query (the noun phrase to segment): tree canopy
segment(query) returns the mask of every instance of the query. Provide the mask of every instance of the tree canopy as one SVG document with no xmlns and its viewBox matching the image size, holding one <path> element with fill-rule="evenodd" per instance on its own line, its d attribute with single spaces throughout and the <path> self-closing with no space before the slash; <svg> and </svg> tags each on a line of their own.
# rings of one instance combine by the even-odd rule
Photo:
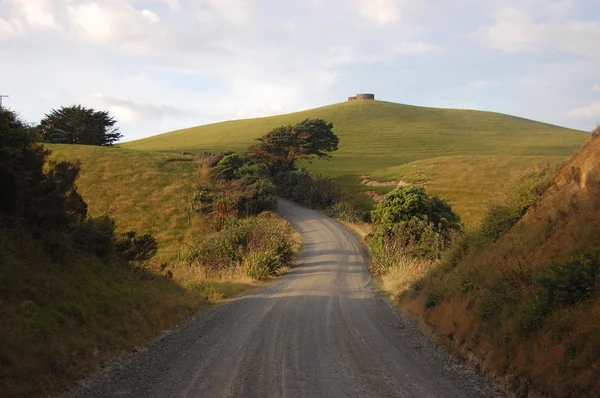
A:
<svg viewBox="0 0 600 398">
<path fill-rule="evenodd" d="M 279 171 L 296 170 L 296 163 L 300 160 L 310 160 L 314 158 L 330 158 L 329 153 L 338 150 L 339 138 L 332 132 L 333 124 L 320 119 L 307 119 L 299 123 L 276 128 L 264 136 L 258 139 L 259 143 L 250 147 L 245 156 L 255 162 L 265 164 L 269 169 Z"/>
<path fill-rule="evenodd" d="M 44 141 L 50 143 L 75 144 L 106 146 L 111 146 L 123 137 L 116 126 L 116 121 L 107 111 L 97 111 L 92 108 L 86 108 L 80 105 L 75 105 L 68 107 L 62 107 L 47 114 L 41 122 L 41 130 Z"/>
</svg>

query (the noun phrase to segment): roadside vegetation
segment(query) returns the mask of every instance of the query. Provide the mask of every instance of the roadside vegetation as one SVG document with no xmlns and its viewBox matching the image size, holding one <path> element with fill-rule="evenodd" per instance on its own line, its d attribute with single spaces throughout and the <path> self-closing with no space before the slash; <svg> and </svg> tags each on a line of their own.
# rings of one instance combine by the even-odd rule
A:
<svg viewBox="0 0 600 398">
<path fill-rule="evenodd" d="M 504 192 L 489 204 L 478 227 L 456 235 L 433 261 L 410 251 L 411 244 L 390 245 L 383 255 L 374 250 L 374 272 L 381 274 L 382 287 L 390 292 L 401 308 L 441 342 L 457 353 L 477 362 L 478 366 L 495 375 L 510 390 L 524 396 L 534 392 L 557 397 L 579 396 L 586 397 L 597 396 L 600 389 L 600 342 L 598 331 L 600 323 L 599 287 L 600 273 L 600 225 L 596 221 L 600 215 L 599 187 L 600 177 L 600 138 L 597 130 L 581 152 L 560 166 L 544 165 L 523 171 L 513 179 Z"/>
<path fill-rule="evenodd" d="M 55 155 L 41 143 L 45 136 L 40 126 L 27 126 L 11 111 L 1 110 L 0 115 L 0 314 L 0 385 L 4 396 L 52 395 L 60 392 L 91 372 L 104 362 L 146 343 L 164 329 L 183 321 L 212 303 L 237 296 L 261 285 L 262 281 L 291 267 L 298 243 L 288 222 L 276 216 L 276 190 L 270 180 L 255 172 L 259 165 L 246 165 L 234 175 L 227 173 L 232 157 L 221 154 L 196 157 L 153 154 L 89 145 L 49 145 Z M 92 109 L 86 114 L 97 115 Z"/>
</svg>

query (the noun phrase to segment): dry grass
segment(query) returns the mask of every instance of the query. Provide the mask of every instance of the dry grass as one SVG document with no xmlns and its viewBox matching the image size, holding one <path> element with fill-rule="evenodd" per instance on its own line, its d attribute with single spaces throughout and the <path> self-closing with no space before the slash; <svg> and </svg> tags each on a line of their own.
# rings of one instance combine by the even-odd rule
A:
<svg viewBox="0 0 600 398">
<path fill-rule="evenodd" d="M 506 189 L 506 185 L 511 179 L 514 174 L 526 169 L 542 165 L 546 163 L 556 164 L 567 159 L 567 157 L 553 156 L 499 156 L 457 156 L 436 158 L 413 162 L 408 164 L 375 171 L 369 175 L 374 181 L 384 181 L 401 180 L 411 184 L 424 185 L 430 194 L 439 196 L 451 204 L 468 228 L 473 228 L 479 225 L 488 204 Z M 394 187 L 365 187 L 364 190 L 375 190 L 381 194 L 390 190 Z"/>
<path fill-rule="evenodd" d="M 3 264 L 0 268 L 0 290 L 2 294 L 0 312 L 0 396 L 42 396 L 55 395 L 95 370 L 104 362 L 149 342 L 156 334 L 196 313 L 206 301 L 203 296 L 182 288 L 174 282 L 141 270 L 135 270 L 122 264 L 105 264 L 94 258 L 76 256 L 58 264 L 50 262 L 38 243 L 22 233 L 15 232 L 0 242 L 0 249 L 4 250 Z"/>
<path fill-rule="evenodd" d="M 179 155 L 147 153 L 119 148 L 113 148 L 73 145 L 47 145 L 52 152 L 52 158 L 58 160 L 82 160 L 82 169 L 77 183 L 79 191 L 88 205 L 90 215 L 95 216 L 108 213 L 115 219 L 118 231 L 123 232 L 133 230 L 139 233 L 152 233 L 159 242 L 158 259 L 168 261 L 177 258 L 186 249 L 184 241 L 203 234 L 206 229 L 203 218 L 195 216 L 190 210 L 190 200 L 193 187 L 198 180 L 199 164 L 194 158 Z"/>
<path fill-rule="evenodd" d="M 77 185 L 89 207 L 90 216 L 111 213 L 119 231 L 135 230 L 140 233 L 150 232 L 157 238 L 161 246 L 158 259 L 144 269 L 135 269 L 119 263 L 106 264 L 94 258 L 76 255 L 58 263 L 51 262 L 38 243 L 21 230 L 4 235 L 0 232 L 0 382 L 0 396 L 41 396 L 56 395 L 96 370 L 104 362 L 146 344 L 161 331 L 209 308 L 208 304 L 217 303 L 245 294 L 264 285 L 245 276 L 238 267 L 231 267 L 217 276 L 178 260 L 179 255 L 194 249 L 193 242 L 214 231 L 214 227 L 205 217 L 189 212 L 189 198 L 194 185 L 206 177 L 206 171 L 193 159 L 177 155 L 153 154 L 121 149 L 83 146 L 50 145 L 55 160 L 82 160 L 82 173 Z"/>
<path fill-rule="evenodd" d="M 450 339 L 458 353 L 476 357 L 481 367 L 494 374 L 504 377 L 508 387 L 521 395 L 536 391 L 546 395 L 560 397 L 597 397 L 600 393 L 600 293 L 597 288 L 591 299 L 572 305 L 553 307 L 548 315 L 532 317 L 529 312 L 541 287 L 534 277 L 548 266 L 551 259 L 561 262 L 600 246 L 600 140 L 597 136 L 589 142 L 580 153 L 564 164 L 555 176 L 554 183 L 518 223 L 496 241 L 478 246 L 471 245 L 460 257 L 456 256 L 437 267 L 416 283 L 417 288 L 405 296 L 401 307 L 416 319 L 426 322 L 443 339 Z M 535 323 L 533 331 L 521 327 L 523 318 Z"/>
<path fill-rule="evenodd" d="M 405 255 L 397 255 L 395 265 L 389 269 L 387 273 L 381 276 L 381 289 L 389 293 L 395 299 L 397 299 L 406 293 L 408 289 L 434 267 L 434 263 L 430 261 L 416 258 Z"/>
</svg>

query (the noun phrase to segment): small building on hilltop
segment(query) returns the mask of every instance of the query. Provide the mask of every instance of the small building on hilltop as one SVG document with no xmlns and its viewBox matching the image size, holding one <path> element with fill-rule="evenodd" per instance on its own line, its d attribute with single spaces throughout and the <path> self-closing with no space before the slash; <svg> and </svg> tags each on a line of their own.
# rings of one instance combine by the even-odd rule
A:
<svg viewBox="0 0 600 398">
<path fill-rule="evenodd" d="M 355 96 L 348 97 L 348 101 L 354 101 L 371 100 L 375 100 L 375 96 L 374 94 L 366 93 L 361 93 L 363 94 L 358 94 Z"/>
</svg>

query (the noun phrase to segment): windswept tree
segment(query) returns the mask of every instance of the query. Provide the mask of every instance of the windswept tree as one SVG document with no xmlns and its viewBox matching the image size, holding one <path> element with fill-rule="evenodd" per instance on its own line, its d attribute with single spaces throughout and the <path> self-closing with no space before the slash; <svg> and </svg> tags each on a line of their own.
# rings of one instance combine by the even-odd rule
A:
<svg viewBox="0 0 600 398">
<path fill-rule="evenodd" d="M 265 164 L 273 172 L 288 171 L 297 169 L 297 161 L 306 160 L 310 161 L 315 158 L 331 158 L 329 153 L 338 150 L 339 138 L 332 132 L 333 124 L 320 119 L 307 119 L 295 125 L 282 126 L 274 129 L 264 136 L 258 139 L 259 143 L 250 147 L 246 154 L 247 158 L 257 163 Z"/>
<path fill-rule="evenodd" d="M 41 122 L 41 131 L 44 141 L 49 143 L 76 144 L 106 146 L 111 146 L 123 137 L 116 126 L 116 121 L 107 111 L 97 111 L 92 108 L 86 108 L 80 105 L 75 105 L 68 107 L 62 107 L 47 114 Z"/>
</svg>

